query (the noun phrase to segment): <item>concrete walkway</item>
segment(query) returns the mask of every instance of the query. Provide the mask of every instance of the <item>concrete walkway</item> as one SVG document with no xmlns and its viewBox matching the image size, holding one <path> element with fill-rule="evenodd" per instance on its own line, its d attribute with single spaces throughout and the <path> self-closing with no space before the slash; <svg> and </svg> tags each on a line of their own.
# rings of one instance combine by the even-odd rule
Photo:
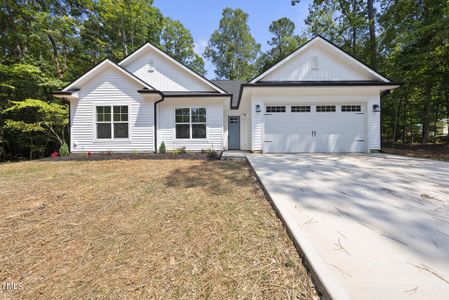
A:
<svg viewBox="0 0 449 300">
<path fill-rule="evenodd" d="M 368 299 L 449 299 L 449 163 L 389 155 L 342 155 L 304 154 L 300 155 L 246 155 L 283 217 L 290 220 L 289 228 L 298 233 L 295 238 L 301 247 L 305 246 L 322 275 L 336 292 L 337 298 Z"/>
</svg>

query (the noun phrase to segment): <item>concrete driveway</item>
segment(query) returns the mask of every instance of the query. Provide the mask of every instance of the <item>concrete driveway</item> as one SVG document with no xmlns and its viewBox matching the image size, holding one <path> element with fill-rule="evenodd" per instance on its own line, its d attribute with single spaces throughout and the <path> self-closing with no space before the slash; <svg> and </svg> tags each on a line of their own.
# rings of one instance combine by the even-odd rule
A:
<svg viewBox="0 0 449 300">
<path fill-rule="evenodd" d="M 449 163 L 389 155 L 345 155 L 301 154 L 297 155 L 248 155 L 249 160 L 282 215 L 290 221 L 289 228 L 297 233 L 296 238 L 301 248 L 305 247 L 306 256 L 311 256 L 312 263 L 322 261 L 315 265 L 328 283 L 328 288 L 342 289 L 334 294 L 342 298 L 349 297 L 355 299 L 449 299 Z"/>
</svg>

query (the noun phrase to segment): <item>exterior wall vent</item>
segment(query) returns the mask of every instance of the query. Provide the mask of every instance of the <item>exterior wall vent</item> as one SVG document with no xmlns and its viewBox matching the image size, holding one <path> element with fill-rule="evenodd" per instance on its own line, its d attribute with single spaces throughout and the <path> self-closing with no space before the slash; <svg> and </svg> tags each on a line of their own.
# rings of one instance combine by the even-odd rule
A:
<svg viewBox="0 0 449 300">
<path fill-rule="evenodd" d="M 312 70 L 319 70 L 319 60 L 318 56 L 313 56 L 312 59 Z"/>
<path fill-rule="evenodd" d="M 154 60 L 149 60 L 148 67 L 148 72 L 151 73 L 155 71 Z"/>
</svg>

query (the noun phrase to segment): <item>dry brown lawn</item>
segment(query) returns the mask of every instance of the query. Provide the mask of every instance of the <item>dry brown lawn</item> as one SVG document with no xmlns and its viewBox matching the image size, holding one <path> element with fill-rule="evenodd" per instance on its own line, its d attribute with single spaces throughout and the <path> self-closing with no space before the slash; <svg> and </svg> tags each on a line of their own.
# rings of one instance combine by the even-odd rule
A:
<svg viewBox="0 0 449 300">
<path fill-rule="evenodd" d="M 187 299 L 203 298 L 216 299 L 256 298 L 309 299 L 316 297 L 316 293 L 293 245 L 246 164 L 234 162 L 178 160 L 112 160 L 108 161 L 83 161 L 61 162 L 41 161 L 5 164 L 0 166 L 0 283 L 14 282 L 22 284 L 23 290 L 0 291 L 0 298 L 57 299 L 128 298 Z"/>
</svg>

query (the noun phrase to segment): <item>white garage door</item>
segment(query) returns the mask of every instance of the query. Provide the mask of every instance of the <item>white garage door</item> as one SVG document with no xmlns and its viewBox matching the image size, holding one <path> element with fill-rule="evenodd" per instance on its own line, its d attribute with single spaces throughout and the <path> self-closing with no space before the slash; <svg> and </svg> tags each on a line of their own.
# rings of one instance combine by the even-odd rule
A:
<svg viewBox="0 0 449 300">
<path fill-rule="evenodd" d="M 365 152 L 367 148 L 366 145 L 366 117 L 364 105 L 360 104 L 318 105 L 304 105 L 279 105 L 273 106 L 267 105 L 265 114 L 264 153 L 288 153 L 311 152 Z"/>
</svg>

